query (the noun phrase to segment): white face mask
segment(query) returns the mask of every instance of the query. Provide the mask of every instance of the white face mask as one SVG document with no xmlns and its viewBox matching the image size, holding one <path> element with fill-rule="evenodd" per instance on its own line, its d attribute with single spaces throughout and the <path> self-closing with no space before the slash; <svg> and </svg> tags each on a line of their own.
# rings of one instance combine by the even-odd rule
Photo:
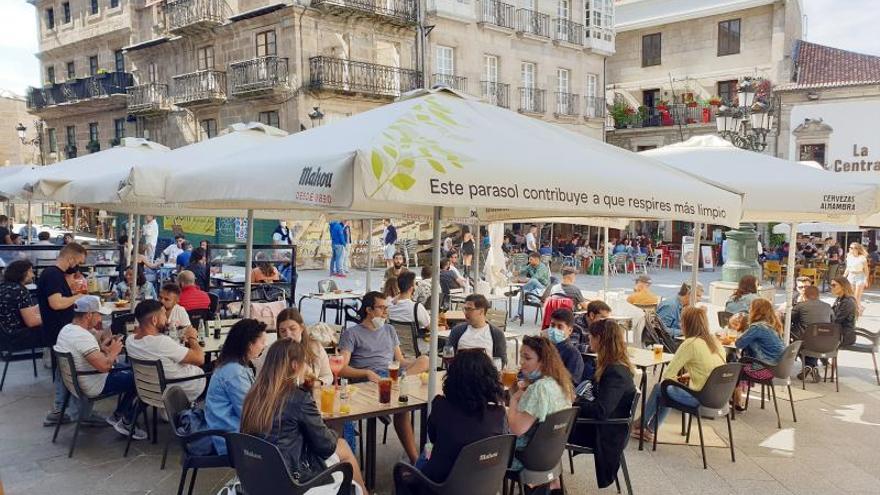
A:
<svg viewBox="0 0 880 495">
<path fill-rule="evenodd" d="M 371 321 L 373 325 L 376 329 L 380 328 L 384 326 L 386 321 L 385 318 L 379 317 L 372 317 Z"/>
</svg>

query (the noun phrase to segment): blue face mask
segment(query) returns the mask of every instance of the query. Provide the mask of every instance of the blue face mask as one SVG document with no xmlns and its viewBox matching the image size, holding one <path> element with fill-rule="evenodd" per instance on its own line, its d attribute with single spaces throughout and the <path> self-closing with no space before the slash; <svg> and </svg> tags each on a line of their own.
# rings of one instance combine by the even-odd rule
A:
<svg viewBox="0 0 880 495">
<path fill-rule="evenodd" d="M 536 370 L 526 373 L 526 378 L 531 381 L 533 382 L 541 378 L 542 374 L 540 370 Z"/>
<path fill-rule="evenodd" d="M 550 341 L 555 344 L 558 344 L 566 340 L 565 333 L 561 330 L 557 328 L 551 327 L 547 331 L 547 336 Z"/>
</svg>

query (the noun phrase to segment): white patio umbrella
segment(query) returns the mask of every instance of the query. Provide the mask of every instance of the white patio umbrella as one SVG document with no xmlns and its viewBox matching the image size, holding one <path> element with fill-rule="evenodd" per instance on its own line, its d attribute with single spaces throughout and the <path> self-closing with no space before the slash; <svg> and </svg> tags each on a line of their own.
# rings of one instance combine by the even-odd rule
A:
<svg viewBox="0 0 880 495">
<path fill-rule="evenodd" d="M 838 232 L 855 232 L 863 230 L 858 225 L 847 225 L 818 222 L 810 222 L 808 223 L 798 223 L 796 226 L 797 233 L 806 234 L 817 232 L 837 233 Z M 774 226 L 772 230 L 774 234 L 789 234 L 790 230 L 789 226 L 784 224 L 779 224 Z"/>
<path fill-rule="evenodd" d="M 400 101 L 334 123 L 289 136 L 252 152 L 233 155 L 213 166 L 213 174 L 205 178 L 185 169 L 175 171 L 166 181 L 166 201 L 202 208 L 295 208 L 312 205 L 332 211 L 350 211 L 383 214 L 405 212 L 418 215 L 432 214 L 434 237 L 430 390 L 435 390 L 437 308 L 439 295 L 440 218 L 461 217 L 489 213 L 510 218 L 570 217 L 588 216 L 667 219 L 737 225 L 740 217 L 741 196 L 654 161 L 555 126 L 462 96 L 447 89 L 415 92 Z M 254 181 L 252 177 L 272 177 L 267 181 Z"/>
<path fill-rule="evenodd" d="M 821 221 L 855 224 L 878 209 L 878 188 L 872 185 L 850 181 L 845 177 L 760 153 L 742 150 L 718 136 L 708 135 L 691 138 L 684 142 L 640 153 L 714 183 L 724 184 L 743 193 L 742 210 L 742 222 L 788 222 L 790 235 L 794 239 L 796 223 Z M 789 256 L 786 281 L 787 305 L 785 324 L 785 341 L 787 342 L 791 320 L 791 288 L 794 280 L 795 256 Z M 699 253 L 699 226 L 695 234 L 694 253 Z M 695 282 L 698 264 L 693 262 L 693 278 Z"/>
</svg>

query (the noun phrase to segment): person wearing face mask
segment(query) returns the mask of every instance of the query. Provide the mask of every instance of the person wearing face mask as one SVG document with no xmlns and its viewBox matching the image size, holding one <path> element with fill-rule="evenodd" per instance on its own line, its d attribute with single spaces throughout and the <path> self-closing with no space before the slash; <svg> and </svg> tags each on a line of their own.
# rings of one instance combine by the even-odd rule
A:
<svg viewBox="0 0 880 495">
<path fill-rule="evenodd" d="M 569 309 L 560 308 L 556 310 L 551 314 L 550 327 L 545 330 L 545 334 L 550 341 L 554 344 L 566 369 L 569 371 L 573 385 L 579 384 L 583 378 L 584 368 L 584 361 L 582 356 L 578 349 L 571 342 L 570 337 L 573 329 L 574 315 Z"/>
<path fill-rule="evenodd" d="M 273 233 L 273 244 L 280 245 L 291 245 L 292 241 L 289 228 L 288 229 L 287 222 L 282 220 L 276 228 Z"/>
<path fill-rule="evenodd" d="M 251 362 L 262 354 L 266 346 L 266 324 L 253 319 L 241 319 L 233 325 L 225 340 L 218 359 L 214 364 L 214 368 L 205 399 L 205 417 L 208 429 L 230 432 L 238 432 L 245 398 L 255 380 L 255 375 Z M 222 455 L 226 454 L 226 443 L 222 437 L 211 437 L 217 454 Z"/>
<path fill-rule="evenodd" d="M 72 241 L 59 251 L 55 264 L 42 270 L 37 282 L 37 299 L 43 327 L 44 344 L 48 347 L 56 345 L 57 337 L 62 328 L 73 320 L 74 313 L 73 306 L 77 300 L 81 298 L 83 294 L 74 294 L 68 282 L 67 276 L 77 274 L 79 265 L 85 263 L 87 249 Z M 61 410 L 64 400 L 68 393 L 60 377 L 56 376 L 54 381 L 55 387 L 55 397 L 52 411 L 48 414 L 44 422 L 44 426 L 54 426 L 58 421 L 67 422 L 76 417 L 79 412 L 76 401 L 68 407 L 65 417 L 61 417 Z M 53 355 L 53 369 L 57 373 L 55 366 Z"/>
<path fill-rule="evenodd" d="M 447 342 L 456 352 L 460 350 L 476 348 L 484 350 L 489 357 L 501 359 L 503 365 L 507 365 L 507 352 L 506 341 L 503 331 L 488 322 L 486 316 L 490 305 L 485 296 L 478 294 L 472 294 L 466 297 L 463 309 L 467 322 L 456 326 L 451 331 Z"/>
<path fill-rule="evenodd" d="M 168 320 L 163 304 L 156 300 L 147 300 L 138 304 L 135 310 L 135 318 L 138 324 L 137 330 L 126 339 L 126 352 L 131 357 L 143 360 L 161 360 L 166 378 L 171 379 L 186 379 L 174 384 L 180 386 L 190 401 L 195 401 L 205 389 L 205 381 L 202 368 L 205 360 L 205 353 L 199 344 L 196 330 L 190 327 L 183 332 L 184 344 L 166 334 Z"/>
<path fill-rule="evenodd" d="M 295 308 L 287 308 L 279 313 L 276 319 L 276 327 L 279 339 L 289 338 L 297 342 L 303 342 L 305 353 L 304 363 L 307 367 L 307 374 L 311 375 L 320 380 L 323 385 L 329 385 L 333 383 L 333 375 L 330 367 L 328 354 L 320 342 L 311 336 L 306 327 L 300 312 Z"/>
<path fill-rule="evenodd" d="M 389 303 L 387 298 L 380 292 L 370 291 L 363 297 L 359 312 L 361 323 L 343 330 L 340 336 L 338 347 L 342 355 L 344 365 L 339 376 L 357 381 L 368 380 L 377 384 L 381 377 L 387 376 L 389 364 L 396 360 L 402 369 L 409 375 L 414 375 L 428 370 L 428 356 L 424 355 L 415 359 L 405 357 L 401 350 L 397 333 L 393 326 L 387 323 Z M 401 443 L 411 463 L 415 463 L 418 453 L 410 420 L 410 413 L 394 414 L 394 426 Z"/>
</svg>

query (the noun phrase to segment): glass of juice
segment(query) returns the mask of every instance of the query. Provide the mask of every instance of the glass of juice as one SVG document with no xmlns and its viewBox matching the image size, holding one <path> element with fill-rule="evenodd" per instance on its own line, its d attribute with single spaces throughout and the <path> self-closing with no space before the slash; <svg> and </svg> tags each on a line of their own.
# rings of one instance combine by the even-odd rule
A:
<svg viewBox="0 0 880 495">
<path fill-rule="evenodd" d="M 378 383 L 379 401 L 382 404 L 389 404 L 391 401 L 392 378 L 380 378 Z"/>
<path fill-rule="evenodd" d="M 517 370 L 506 369 L 502 371 L 502 385 L 506 388 L 512 388 L 516 384 L 517 380 Z"/>
<path fill-rule="evenodd" d="M 322 413 L 326 415 L 332 415 L 334 411 L 335 400 L 336 396 L 336 390 L 332 385 L 328 385 L 321 388 L 320 403 L 320 408 Z"/>
<path fill-rule="evenodd" d="M 658 361 L 662 360 L 663 352 L 663 345 L 661 344 L 654 344 L 653 347 L 653 356 L 654 360 Z"/>
<path fill-rule="evenodd" d="M 392 361 L 388 367 L 388 375 L 392 381 L 397 381 L 399 372 L 400 364 L 398 361 Z"/>
</svg>

